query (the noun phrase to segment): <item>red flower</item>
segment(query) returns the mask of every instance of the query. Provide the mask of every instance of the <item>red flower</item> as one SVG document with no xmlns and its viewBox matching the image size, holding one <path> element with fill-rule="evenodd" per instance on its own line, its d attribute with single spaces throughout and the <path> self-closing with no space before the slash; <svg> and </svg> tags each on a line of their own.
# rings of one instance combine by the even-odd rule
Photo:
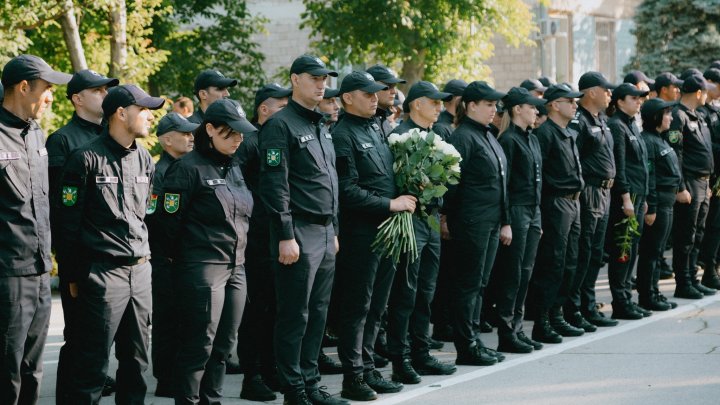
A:
<svg viewBox="0 0 720 405">
<path fill-rule="evenodd" d="M 627 263 L 629 260 L 629 256 L 626 254 L 623 255 L 619 257 L 618 257 L 617 261 L 620 263 Z"/>
</svg>

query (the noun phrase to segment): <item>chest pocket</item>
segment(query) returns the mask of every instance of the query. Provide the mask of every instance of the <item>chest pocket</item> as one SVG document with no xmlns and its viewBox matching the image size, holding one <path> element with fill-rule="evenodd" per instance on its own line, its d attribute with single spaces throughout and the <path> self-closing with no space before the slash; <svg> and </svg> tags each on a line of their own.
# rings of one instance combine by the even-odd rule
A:
<svg viewBox="0 0 720 405">
<path fill-rule="evenodd" d="M 134 211 L 140 219 L 144 218 L 147 212 L 147 206 L 151 185 L 149 181 L 148 173 L 144 173 L 143 175 L 137 176 L 133 179 L 133 195 Z"/>
<path fill-rule="evenodd" d="M 325 166 L 322 149 L 318 140 L 314 134 L 298 137 L 298 152 L 297 156 L 293 156 L 292 166 L 291 170 L 298 172 L 302 174 L 312 175 L 322 170 Z"/>
<path fill-rule="evenodd" d="M 355 156 L 358 173 L 361 177 L 368 174 L 376 174 L 384 172 L 379 151 L 372 143 L 360 143 L 356 151 Z"/>
<path fill-rule="evenodd" d="M 115 219 L 124 217 L 120 208 L 120 202 L 118 197 L 122 186 L 118 177 L 110 174 L 97 174 L 94 178 L 89 180 L 94 182 L 95 186 L 94 194 L 95 204 L 88 204 L 90 210 L 97 214 L 93 216 L 100 220 L 104 219 L 109 222 Z"/>
<path fill-rule="evenodd" d="M 15 165 L 20 164 L 21 160 L 21 156 L 20 152 L 0 151 L 0 195 L 5 196 L 10 200 L 18 203 L 26 201 L 28 194 L 28 189 L 26 183 L 21 181 L 17 169 Z"/>
<path fill-rule="evenodd" d="M 575 141 L 570 137 L 559 137 L 559 145 L 560 147 L 557 153 L 562 156 L 557 156 L 563 164 L 563 173 L 576 173 L 577 169 L 576 165 L 579 165 L 573 146 Z"/>
<path fill-rule="evenodd" d="M 640 140 L 638 136 L 631 133 L 630 133 L 628 134 L 627 135 L 627 141 L 631 149 L 632 149 L 636 159 L 636 161 L 642 161 L 642 153 L 641 149 Z M 627 150 L 626 153 L 627 155 Z"/>
<path fill-rule="evenodd" d="M 660 156 L 662 160 L 664 165 L 666 166 L 666 170 L 674 175 L 679 176 L 680 172 L 679 166 L 679 162 L 677 156 L 675 152 L 672 148 L 668 147 L 660 151 Z"/>
</svg>

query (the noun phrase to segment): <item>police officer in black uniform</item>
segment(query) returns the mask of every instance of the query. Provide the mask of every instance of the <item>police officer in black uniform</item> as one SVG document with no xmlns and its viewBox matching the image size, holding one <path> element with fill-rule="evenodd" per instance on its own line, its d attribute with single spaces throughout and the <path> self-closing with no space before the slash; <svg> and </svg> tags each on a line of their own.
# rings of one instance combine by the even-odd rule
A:
<svg viewBox="0 0 720 405">
<path fill-rule="evenodd" d="M 681 170 L 677 156 L 674 150 L 661 135 L 669 129 L 672 118 L 670 109 L 676 104 L 660 99 L 652 99 L 644 102 L 641 108 L 641 114 L 643 129 L 642 136 L 647 147 L 649 180 L 647 201 L 648 205 L 643 232 L 640 238 L 637 275 L 638 306 L 651 311 L 663 311 L 673 308 L 678 305 L 666 299 L 659 290 L 660 262 L 673 222 L 673 207 L 676 201 L 681 204 L 690 203 L 690 196 L 687 190 L 680 191 L 682 180 Z"/>
<path fill-rule="evenodd" d="M 259 147 L 261 159 L 259 193 L 270 214 L 270 247 L 275 269 L 277 305 L 275 332 L 275 354 L 282 388 L 287 404 L 337 404 L 346 402 L 332 397 L 318 386 L 320 379 L 317 362 L 322 340 L 334 274 L 335 256 L 338 249 L 337 228 L 338 186 L 332 137 L 321 124 L 322 114 L 313 110 L 324 96 L 326 75 L 337 76 L 336 72 L 329 70 L 321 60 L 308 54 L 295 59 L 290 69 L 293 92 L 288 106 L 271 117 L 261 129 Z"/>
<path fill-rule="evenodd" d="M 340 88 L 340 93 L 345 113 L 333 131 L 333 140 L 337 157 L 340 211 L 340 239 L 343 245 L 338 255 L 335 288 L 342 293 L 337 296 L 337 328 L 339 335 L 338 353 L 343 366 L 344 374 L 342 396 L 352 400 L 364 401 L 376 399 L 378 393 L 399 392 L 403 386 L 399 383 L 385 380 L 374 365 L 373 350 L 381 319 L 386 307 L 396 269 L 391 259 L 382 257 L 371 248 L 378 230 L 378 226 L 394 212 L 414 211 L 416 198 L 412 196 L 397 196 L 393 172 L 393 157 L 385 138 L 380 132 L 374 118 L 377 108 L 378 92 L 389 88 L 375 81 L 369 73 L 355 71 L 345 77 Z"/>
<path fill-rule="evenodd" d="M 691 75 L 682 83 L 680 103 L 673 109 L 673 121 L 666 135 L 668 143 L 675 149 L 682 167 L 683 183 L 680 188 L 687 189 L 691 196 L 691 204 L 676 204 L 674 214 L 673 237 L 673 269 L 676 281 L 675 297 L 693 299 L 697 299 L 714 294 L 716 290 L 703 286 L 696 278 L 696 269 L 697 255 L 692 252 L 699 247 L 702 241 L 698 239 L 698 234 L 702 234 L 699 228 L 704 228 L 708 207 L 709 178 L 714 169 L 714 161 L 712 151 L 712 140 L 707 124 L 697 112 L 697 108 L 704 104 L 707 94 L 707 87 L 704 77 Z"/>
<path fill-rule="evenodd" d="M 600 72 L 587 72 L 580 77 L 578 85 L 579 89 L 585 95 L 580 99 L 577 113 L 568 127 L 577 132 L 577 146 L 581 159 L 585 186 L 580 197 L 581 221 L 581 233 L 579 241 L 577 272 L 564 309 L 564 317 L 571 326 L 582 329 L 586 332 L 594 332 L 597 326 L 616 326 L 618 321 L 606 318 L 596 309 L 595 286 L 603 261 L 606 232 L 608 225 L 610 202 L 610 191 L 613 185 L 616 171 L 613 152 L 613 136 L 608 127 L 605 111 L 611 101 L 611 90 L 615 88 Z"/>
<path fill-rule="evenodd" d="M 198 107 L 194 113 L 187 119 L 193 123 L 202 124 L 204 117 L 204 112 L 210 104 L 219 99 L 228 98 L 229 93 L 228 89 L 237 86 L 237 80 L 225 77 L 222 73 L 216 70 L 208 69 L 200 72 L 196 77 L 194 84 L 194 93 L 199 102 Z"/>
<path fill-rule="evenodd" d="M 393 127 L 389 118 L 392 113 L 391 109 L 394 105 L 396 97 L 398 93 L 397 85 L 407 83 L 405 79 L 399 78 L 395 71 L 381 64 L 376 64 L 367 69 L 366 72 L 372 75 L 375 80 L 388 88 L 378 92 L 378 108 L 375 115 L 376 122 L 380 127 L 381 132 L 386 138 L 393 131 Z"/>
<path fill-rule="evenodd" d="M 536 106 L 544 105 L 546 101 L 533 95 L 524 87 L 513 87 L 503 99 L 503 103 L 508 112 L 503 122 L 503 131 L 498 140 L 507 158 L 507 173 L 509 216 L 513 238 L 510 246 L 500 245 L 492 275 L 495 279 L 497 316 L 500 321 L 498 325 L 498 351 L 516 353 L 526 353 L 542 348 L 542 343 L 531 340 L 523 331 L 523 316 L 525 299 L 536 256 L 540 238 L 542 233 L 540 207 L 542 183 L 542 158 L 539 143 L 532 131 L 537 112 Z"/>
<path fill-rule="evenodd" d="M 575 99 L 583 97 L 583 93 L 574 92 L 567 84 L 551 85 L 545 92 L 543 97 L 547 100 L 548 120 L 538 128 L 536 133 L 541 149 L 543 160 L 543 183 L 541 207 L 543 235 L 541 239 L 531 282 L 531 287 L 534 300 L 535 322 L 531 339 L 544 343 L 561 343 L 562 336 L 554 328 L 555 324 L 569 331 L 563 320 L 561 309 L 564 303 L 560 292 L 569 290 L 574 278 L 578 255 L 578 243 L 580 231 L 580 216 L 579 197 L 584 184 L 576 141 L 577 134 L 567 126 L 576 113 Z M 552 327 L 550 321 L 551 312 L 553 317 Z"/>
<path fill-rule="evenodd" d="M 167 170 L 163 184 L 160 213 L 157 224 L 162 238 L 162 253 L 173 260 L 176 294 L 181 298 L 178 308 L 182 315 L 178 327 L 181 331 L 176 358 L 177 383 L 175 397 L 176 404 L 221 403 L 226 360 L 234 346 L 246 298 L 246 279 L 243 265 L 249 219 L 253 204 L 251 194 L 245 185 L 239 165 L 234 155 L 243 139 L 243 133 L 255 130 L 237 101 L 226 99 L 214 101 L 205 111 L 205 121 L 195 130 L 195 149 L 171 165 Z"/>
<path fill-rule="evenodd" d="M 90 70 L 81 70 L 73 75 L 68 85 L 66 94 L 75 108 L 72 118 L 68 123 L 49 136 L 45 145 L 48 152 L 50 189 L 55 191 L 59 187 L 58 183 L 67 159 L 72 152 L 81 146 L 96 139 L 103 131 L 103 117 L 102 102 L 107 93 L 107 89 L 119 85 L 118 79 L 108 78 Z M 68 283 L 64 276 L 64 263 L 60 262 L 58 266 L 58 273 L 60 280 L 59 288 L 63 310 L 65 344 L 60 350 L 57 374 L 56 395 L 57 400 L 60 404 L 67 400 L 64 390 L 70 385 L 68 371 L 74 362 L 72 355 L 77 345 L 72 338 L 77 329 L 75 325 L 76 300 L 70 297 Z M 108 396 L 114 389 L 114 380 L 108 376 L 103 394 Z M 56 232 L 55 241 L 63 237 Z M 55 205 L 51 205 L 51 215 L 54 209 Z M 56 221 L 51 221 L 52 226 Z"/>
<path fill-rule="evenodd" d="M 445 84 L 442 91 L 453 95 L 452 99 L 443 103 L 443 110 L 433 126 L 433 131 L 437 134 L 441 136 L 443 140 L 450 142 L 450 137 L 455 128 L 454 122 L 458 106 L 462 101 L 462 95 L 468 84 L 464 80 L 458 79 L 452 79 Z"/>
<path fill-rule="evenodd" d="M 439 266 L 440 244 L 440 234 L 429 226 L 426 220 L 415 211 L 413 223 L 419 257 L 414 262 L 406 264 L 403 258 L 397 266 L 408 270 L 398 272 L 394 280 L 388 307 L 387 350 L 392 362 L 392 380 L 406 384 L 418 384 L 421 380 L 420 374 L 447 375 L 455 372 L 455 366 L 442 363 L 429 354 L 430 324 L 430 307 L 434 294 Z M 425 131 L 429 131 L 441 112 L 441 102 L 450 100 L 452 94 L 440 92 L 434 84 L 424 81 L 412 84 L 402 108 L 410 114 L 392 133 L 403 134 L 415 128 Z M 426 207 L 428 215 L 439 217 L 438 211 L 440 202 Z"/>
<path fill-rule="evenodd" d="M 642 102 L 641 98 L 647 96 L 649 92 L 640 90 L 635 85 L 624 83 L 614 90 L 607 112 L 610 117 L 608 124 L 613 136 L 614 147 L 613 151 L 616 167 L 616 181 L 611 191 L 610 213 L 606 238 L 606 249 L 609 255 L 608 270 L 608 278 L 612 295 L 613 319 L 640 319 L 652 313 L 640 307 L 632 301 L 632 291 L 631 284 L 632 270 L 637 257 L 637 250 L 644 223 L 644 216 L 647 211 L 646 198 L 648 194 L 649 177 L 647 165 L 648 157 L 646 146 L 635 121 Z M 621 247 L 617 238 L 626 233 L 629 226 L 620 222 L 633 215 L 638 221 L 637 235 L 630 235 L 629 246 Z"/>
<path fill-rule="evenodd" d="M 258 401 L 270 401 L 276 399 L 274 392 L 279 389 L 272 345 L 275 309 L 275 292 L 269 243 L 269 218 L 267 212 L 258 195 L 260 164 L 258 131 L 250 131 L 243 134 L 244 139 L 236 153 L 247 186 L 250 190 L 255 202 L 250 220 L 245 255 L 245 271 L 248 282 L 248 299 L 238 333 L 238 356 L 244 375 L 241 398 Z M 254 115 L 251 121 L 257 128 L 261 128 L 268 119 L 287 105 L 291 90 L 274 83 L 263 86 L 256 92 L 254 104 Z"/>
<path fill-rule="evenodd" d="M 175 376 L 175 359 L 178 349 L 178 339 L 181 333 L 177 326 L 179 321 L 176 295 L 173 288 L 175 268 L 171 259 L 164 254 L 161 246 L 164 240 L 156 223 L 158 196 L 162 196 L 162 191 L 165 173 L 170 165 L 182 156 L 192 151 L 194 144 L 194 137 L 192 133 L 199 125 L 191 122 L 178 113 L 170 112 L 160 119 L 157 129 L 157 137 L 163 151 L 155 167 L 151 198 L 146 215 L 151 253 L 153 310 L 152 315 L 152 352 L 153 374 L 158 380 L 155 397 L 174 397 Z"/>
<path fill-rule="evenodd" d="M 111 88 L 101 105 L 109 125 L 97 139 L 79 148 L 68 160 L 61 177 L 59 189 L 51 196 L 57 207 L 57 229 L 62 238 L 55 243 L 59 262 L 66 264 L 70 293 L 78 302 L 77 319 L 83 319 L 83 333 L 76 336 L 80 348 L 72 369 L 73 380 L 69 394 L 69 403 L 98 403 L 105 380 L 111 347 L 114 343 L 118 362 L 116 403 L 143 403 L 147 388 L 143 375 L 148 363 L 147 347 L 151 309 L 151 271 L 147 230 L 144 220 L 150 199 L 154 167 L 151 156 L 136 140 L 148 136 L 153 117 L 151 110 L 161 108 L 165 99 L 151 97 L 133 84 Z"/>
<path fill-rule="evenodd" d="M 10 60 L 3 68 L 1 81 L 5 91 L 0 110 L 0 224 L 0 294 L 2 298 L 0 324 L 0 404 L 33 404 L 37 402 L 42 374 L 42 355 L 47 335 L 50 316 L 51 298 L 48 272 L 52 267 L 51 256 L 50 217 L 48 196 L 48 154 L 44 145 L 45 135 L 37 122 L 53 100 L 53 88 L 55 84 L 66 84 L 70 79 L 70 75 L 54 71 L 43 59 L 32 55 L 20 55 Z"/>
<path fill-rule="evenodd" d="M 534 79 L 525 79 L 520 85 L 520 87 L 525 88 L 532 95 L 538 98 L 542 98 L 544 93 L 548 88 L 539 81 L 540 80 Z"/>
<path fill-rule="evenodd" d="M 509 215 L 506 175 L 507 161 L 502 148 L 490 131 L 489 126 L 495 115 L 497 101 L 506 95 L 493 89 L 486 82 L 476 81 L 469 84 L 463 92 L 462 105 L 456 116 L 457 127 L 452 137 L 452 143 L 462 156 L 460 184 L 450 187 L 442 210 L 447 216 L 447 226 L 451 237 L 457 244 L 457 251 L 465 265 L 455 267 L 452 277 L 453 285 L 452 311 L 455 347 L 458 353 L 456 361 L 457 365 L 491 365 L 503 360 L 504 356 L 484 346 L 473 326 L 482 306 L 483 294 L 489 279 L 499 241 L 506 245 L 511 245 L 512 237 Z"/>
</svg>

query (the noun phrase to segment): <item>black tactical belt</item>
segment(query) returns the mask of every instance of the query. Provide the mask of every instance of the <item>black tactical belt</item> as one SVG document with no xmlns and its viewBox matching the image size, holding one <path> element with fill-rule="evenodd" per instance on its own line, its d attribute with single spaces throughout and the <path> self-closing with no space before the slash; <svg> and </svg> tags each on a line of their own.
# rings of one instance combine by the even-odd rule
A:
<svg viewBox="0 0 720 405">
<path fill-rule="evenodd" d="M 99 262 L 111 264 L 119 267 L 140 265 L 146 263 L 150 257 L 142 257 L 138 258 L 134 257 L 122 257 L 104 256 L 100 256 L 95 259 Z"/>
<path fill-rule="evenodd" d="M 293 218 L 300 221 L 312 224 L 326 226 L 330 225 L 332 222 L 332 216 L 327 216 L 310 214 L 300 213 L 293 213 Z"/>
<path fill-rule="evenodd" d="M 593 177 L 586 177 L 585 180 L 586 183 L 596 187 L 599 187 L 605 189 L 610 189 L 614 184 L 614 179 L 604 179 Z"/>
</svg>

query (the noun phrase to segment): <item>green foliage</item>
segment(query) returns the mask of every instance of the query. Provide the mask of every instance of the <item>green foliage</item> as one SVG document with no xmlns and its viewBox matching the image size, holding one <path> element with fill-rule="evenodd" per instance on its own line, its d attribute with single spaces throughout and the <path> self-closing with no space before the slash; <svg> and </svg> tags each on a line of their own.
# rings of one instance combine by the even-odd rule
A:
<svg viewBox="0 0 720 405">
<path fill-rule="evenodd" d="M 318 40 L 313 43 L 319 53 L 336 65 L 372 63 L 377 60 L 393 66 L 402 65 L 402 74 L 409 79 L 419 78 L 439 82 L 452 78 L 463 78 L 469 81 L 485 77 L 489 74 L 489 69 L 482 63 L 492 55 L 494 50 L 491 40 L 495 34 L 502 35 L 511 45 L 530 44 L 529 35 L 533 28 L 532 15 L 527 5 L 522 0 L 447 0 L 443 1 L 425 0 L 414 1 L 398 0 L 379 1 L 361 0 L 303 0 L 307 10 L 303 13 L 303 27 L 309 27 Z"/>
<path fill-rule="evenodd" d="M 710 63 L 720 57 L 720 0 L 645 0 L 637 9 L 634 19 L 636 26 L 633 32 L 637 39 L 637 53 L 626 67 L 626 70 L 637 69 L 642 70 L 651 77 L 664 71 L 681 72 L 687 68 L 694 67 L 704 70 Z"/>
</svg>

